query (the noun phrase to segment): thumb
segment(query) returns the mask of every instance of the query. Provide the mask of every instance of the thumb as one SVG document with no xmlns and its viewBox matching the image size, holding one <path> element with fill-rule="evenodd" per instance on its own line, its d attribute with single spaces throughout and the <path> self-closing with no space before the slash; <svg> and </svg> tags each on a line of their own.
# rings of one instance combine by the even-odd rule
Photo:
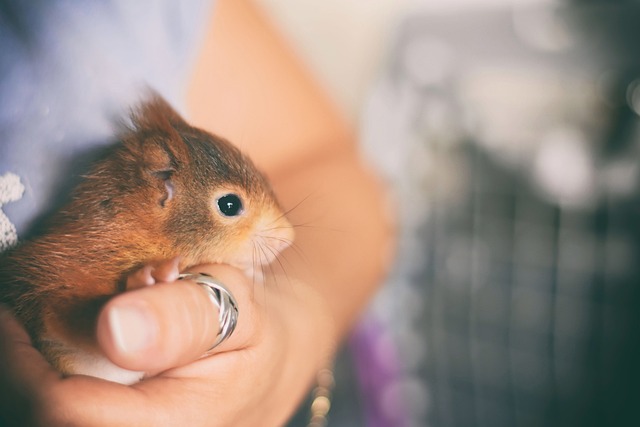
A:
<svg viewBox="0 0 640 427">
<path fill-rule="evenodd" d="M 150 372 L 157 372 L 184 365 L 201 357 L 215 343 L 219 330 L 218 311 L 201 285 L 186 280 L 165 284 L 158 284 L 122 294 L 114 298 L 105 305 L 98 318 L 97 337 L 100 347 L 111 361 L 126 369 Z M 207 273 L 223 283 L 236 299 L 239 313 L 237 328 L 229 339 L 216 348 L 216 352 L 242 348 L 248 344 L 255 332 L 256 325 L 252 297 L 252 285 L 243 273 L 228 266 L 212 265 L 198 267 L 196 271 Z"/>
</svg>

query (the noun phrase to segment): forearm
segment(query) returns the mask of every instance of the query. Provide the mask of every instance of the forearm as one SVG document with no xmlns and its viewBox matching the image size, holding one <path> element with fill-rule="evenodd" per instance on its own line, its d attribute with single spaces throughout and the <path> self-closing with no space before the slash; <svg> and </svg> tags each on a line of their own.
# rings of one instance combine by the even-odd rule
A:
<svg viewBox="0 0 640 427">
<path fill-rule="evenodd" d="M 339 339 L 344 335 L 380 283 L 392 255 L 392 233 L 383 208 L 383 192 L 375 178 L 360 162 L 354 149 L 346 148 L 311 162 L 305 163 L 285 177 L 274 179 L 274 188 L 286 207 L 294 207 L 290 214 L 290 219 L 296 228 L 296 246 L 284 254 L 284 267 L 288 274 L 293 274 L 312 284 L 326 300 L 333 314 Z"/>
<path fill-rule="evenodd" d="M 389 260 L 392 234 L 384 216 L 382 191 L 374 176 L 360 163 L 353 133 L 334 105 L 283 41 L 251 2 L 243 0 L 219 0 L 189 94 L 192 118 L 197 124 L 230 139 L 248 153 L 269 176 L 285 210 L 292 209 L 290 216 L 296 227 L 296 247 L 285 254 L 284 267 L 288 275 L 302 277 L 313 284 L 327 302 L 336 323 L 338 337 L 342 337 L 378 284 Z"/>
</svg>

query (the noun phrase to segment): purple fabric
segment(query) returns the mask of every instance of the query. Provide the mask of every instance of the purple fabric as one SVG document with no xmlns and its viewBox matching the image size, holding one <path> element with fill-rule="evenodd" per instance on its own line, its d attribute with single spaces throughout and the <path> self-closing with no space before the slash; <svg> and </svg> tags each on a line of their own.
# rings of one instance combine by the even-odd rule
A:
<svg viewBox="0 0 640 427">
<path fill-rule="evenodd" d="M 399 359 L 395 345 L 389 332 L 382 323 L 372 315 L 367 315 L 353 331 L 349 344 L 355 361 L 358 380 L 363 402 L 365 423 L 366 427 L 404 427 L 408 425 L 408 421 L 401 394 L 397 387 L 401 371 Z"/>
</svg>

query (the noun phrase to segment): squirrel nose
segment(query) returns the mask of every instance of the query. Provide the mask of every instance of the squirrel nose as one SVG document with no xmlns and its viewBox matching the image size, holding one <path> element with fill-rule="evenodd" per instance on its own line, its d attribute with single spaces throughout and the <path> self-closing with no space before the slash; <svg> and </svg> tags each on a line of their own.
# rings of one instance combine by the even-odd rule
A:
<svg viewBox="0 0 640 427">
<path fill-rule="evenodd" d="M 269 235 L 270 241 L 269 246 L 278 253 L 279 253 L 287 248 L 292 245 L 295 235 L 293 228 L 289 221 L 282 217 L 271 231 L 270 229 Z"/>
<path fill-rule="evenodd" d="M 276 220 L 265 218 L 257 228 L 254 237 L 254 241 L 259 249 L 262 248 L 259 252 L 259 264 L 266 265 L 274 261 L 283 250 L 292 245 L 294 238 L 293 225 L 279 213 Z"/>
</svg>

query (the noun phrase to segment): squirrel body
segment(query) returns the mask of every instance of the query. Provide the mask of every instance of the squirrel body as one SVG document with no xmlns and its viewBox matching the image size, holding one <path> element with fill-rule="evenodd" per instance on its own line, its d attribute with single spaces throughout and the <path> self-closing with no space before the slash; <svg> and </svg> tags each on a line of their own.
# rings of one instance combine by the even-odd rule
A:
<svg viewBox="0 0 640 427">
<path fill-rule="evenodd" d="M 100 309 L 109 298 L 125 290 L 127 277 L 148 263 L 180 257 L 180 269 L 204 263 L 225 263 L 249 271 L 258 264 L 268 264 L 294 240 L 293 232 L 266 179 L 246 156 L 229 142 L 189 125 L 159 96 L 154 96 L 132 115 L 133 127 L 97 162 L 73 191 L 69 202 L 49 218 L 45 232 L 0 255 L 0 302 L 8 305 L 27 329 L 35 345 L 53 366 L 65 374 L 81 373 L 127 383 L 139 380 L 143 373 L 130 373 L 112 364 L 100 353 L 95 336 L 96 321 Z"/>
</svg>

